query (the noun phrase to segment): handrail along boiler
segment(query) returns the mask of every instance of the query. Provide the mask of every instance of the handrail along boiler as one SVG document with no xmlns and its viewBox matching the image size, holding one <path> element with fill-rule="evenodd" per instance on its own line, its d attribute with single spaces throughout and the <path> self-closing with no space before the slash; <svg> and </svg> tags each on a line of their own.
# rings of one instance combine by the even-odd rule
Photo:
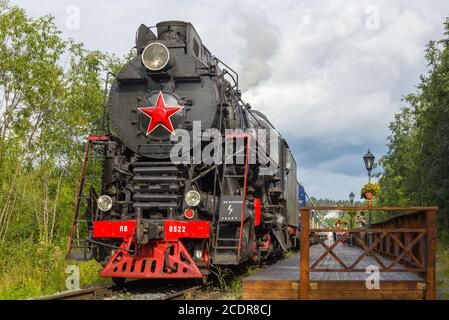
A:
<svg viewBox="0 0 449 320">
<path fill-rule="evenodd" d="M 101 276 L 121 280 L 125 278 L 207 278 L 211 265 L 234 266 L 248 262 L 258 263 L 266 258 L 276 256 L 296 245 L 297 237 L 298 215 L 296 163 L 287 144 L 264 115 L 243 102 L 238 87 L 238 75 L 210 53 L 191 24 L 178 21 L 167 21 L 157 24 L 157 35 L 148 27 L 141 25 L 136 34 L 137 55 L 122 68 L 111 85 L 105 118 L 108 129 L 106 135 L 89 137 L 87 144 L 67 258 L 71 260 L 84 260 L 95 259 L 103 265 Z M 216 129 L 222 139 L 222 153 L 226 146 L 232 146 L 232 164 L 225 161 L 214 163 L 196 162 L 210 142 L 196 139 L 196 135 L 204 134 L 207 129 Z M 271 151 L 269 145 L 256 154 L 275 160 L 273 174 L 261 175 L 262 162 L 249 162 L 249 154 L 261 146 L 252 133 L 259 129 L 274 130 L 280 147 Z M 180 163 L 172 160 L 171 154 L 176 146 L 176 129 L 184 129 L 188 134 L 188 156 L 194 157 L 192 162 Z M 228 128 L 238 133 L 227 134 Z"/>
</svg>

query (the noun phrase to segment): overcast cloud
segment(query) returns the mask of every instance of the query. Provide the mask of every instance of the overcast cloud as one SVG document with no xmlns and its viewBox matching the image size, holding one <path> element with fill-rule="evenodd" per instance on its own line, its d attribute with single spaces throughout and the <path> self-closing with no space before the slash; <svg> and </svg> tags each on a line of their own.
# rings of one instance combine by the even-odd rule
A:
<svg viewBox="0 0 449 320">
<path fill-rule="evenodd" d="M 413 91 L 426 67 L 423 51 L 428 40 L 442 38 L 444 18 L 449 15 L 449 0 L 424 1 L 411 0 L 389 1 L 340 0 L 320 1 L 209 1 L 120 1 L 42 0 L 38 1 L 16 0 L 12 2 L 23 7 L 34 17 L 49 13 L 56 15 L 56 21 L 66 36 L 85 43 L 87 48 L 123 54 L 132 49 L 136 29 L 142 23 L 153 25 L 162 20 L 183 20 L 192 22 L 209 49 L 239 72 L 245 100 L 267 115 L 286 138 L 294 152 L 299 168 L 299 178 L 311 196 L 346 200 L 350 191 L 358 192 L 367 178 L 361 157 L 369 147 L 379 158 L 386 150 L 385 146 L 389 123 L 402 106 L 401 97 Z M 77 25 L 76 14 L 79 9 L 79 29 Z"/>
</svg>

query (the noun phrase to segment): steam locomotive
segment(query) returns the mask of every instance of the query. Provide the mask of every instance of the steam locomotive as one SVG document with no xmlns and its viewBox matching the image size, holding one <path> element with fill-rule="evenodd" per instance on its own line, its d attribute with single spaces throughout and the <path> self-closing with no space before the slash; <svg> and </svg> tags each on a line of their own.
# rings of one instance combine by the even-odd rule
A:
<svg viewBox="0 0 449 320">
<path fill-rule="evenodd" d="M 164 21 L 156 25 L 157 35 L 148 27 L 141 25 L 136 34 L 136 54 L 113 79 L 104 113 L 105 134 L 88 138 L 76 204 L 75 217 L 68 246 L 67 260 L 96 260 L 102 265 L 101 276 L 111 278 L 118 282 L 126 278 L 191 278 L 206 279 L 211 269 L 216 266 L 231 267 L 249 263 L 258 263 L 271 257 L 275 258 L 296 245 L 298 240 L 298 188 L 296 164 L 288 145 L 275 129 L 266 116 L 242 101 L 237 74 L 208 51 L 192 24 L 179 21 Z M 270 143 L 260 137 L 268 137 L 270 132 Z"/>
</svg>

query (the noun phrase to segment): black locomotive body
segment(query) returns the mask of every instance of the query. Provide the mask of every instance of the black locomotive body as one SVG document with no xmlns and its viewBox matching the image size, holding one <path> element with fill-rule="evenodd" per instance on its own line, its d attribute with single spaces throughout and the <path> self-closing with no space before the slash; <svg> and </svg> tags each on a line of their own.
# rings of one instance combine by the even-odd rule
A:
<svg viewBox="0 0 449 320">
<path fill-rule="evenodd" d="M 266 258 L 279 255 L 296 245 L 298 218 L 298 189 L 296 163 L 287 144 L 264 115 L 243 102 L 238 87 L 238 76 L 218 59 L 211 55 L 190 23 L 175 21 L 157 23 L 157 35 L 143 24 L 138 30 L 136 38 L 137 55 L 117 74 L 109 92 L 109 98 L 105 119 L 108 124 L 108 133 L 103 136 L 90 137 L 86 151 L 74 225 L 69 245 L 68 259 L 95 259 L 103 265 L 102 276 L 116 278 L 206 278 L 211 266 L 224 265 L 233 266 L 248 262 L 257 263 Z M 101 171 L 101 181 L 87 186 L 89 160 L 100 159 L 92 168 Z M 85 222 L 86 239 L 79 237 L 81 221 Z M 93 148 L 100 150 L 97 157 L 92 155 Z"/>
</svg>

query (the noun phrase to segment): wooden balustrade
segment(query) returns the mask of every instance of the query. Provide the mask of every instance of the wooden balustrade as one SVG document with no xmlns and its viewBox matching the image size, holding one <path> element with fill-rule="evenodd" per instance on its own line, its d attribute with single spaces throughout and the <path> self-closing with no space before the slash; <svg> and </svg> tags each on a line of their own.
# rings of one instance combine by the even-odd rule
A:
<svg viewBox="0 0 449 320">
<path fill-rule="evenodd" d="M 412 272 L 418 274 L 425 282 L 425 299 L 435 299 L 435 276 L 436 228 L 435 223 L 437 208 L 432 207 L 320 207 L 301 207 L 300 295 L 300 299 L 308 299 L 310 287 L 309 272 L 366 272 L 366 268 L 358 267 L 361 261 L 367 257 L 373 258 L 379 267 L 379 272 Z M 403 212 L 402 214 L 393 216 L 387 220 L 373 224 L 369 228 L 343 229 L 330 228 L 324 229 L 318 229 L 310 228 L 310 210 L 367 211 L 373 214 L 381 212 Z M 336 247 L 348 238 L 352 238 L 354 244 L 360 248 L 360 255 L 353 261 L 347 262 L 335 252 Z M 315 238 L 319 244 L 324 247 L 324 252 L 317 257 L 314 261 L 310 261 L 309 237 Z M 338 232 L 341 236 L 332 244 L 328 244 L 316 233 L 320 232 Z M 336 268 L 320 268 L 319 266 L 328 256 L 332 256 L 338 264 Z"/>
</svg>

